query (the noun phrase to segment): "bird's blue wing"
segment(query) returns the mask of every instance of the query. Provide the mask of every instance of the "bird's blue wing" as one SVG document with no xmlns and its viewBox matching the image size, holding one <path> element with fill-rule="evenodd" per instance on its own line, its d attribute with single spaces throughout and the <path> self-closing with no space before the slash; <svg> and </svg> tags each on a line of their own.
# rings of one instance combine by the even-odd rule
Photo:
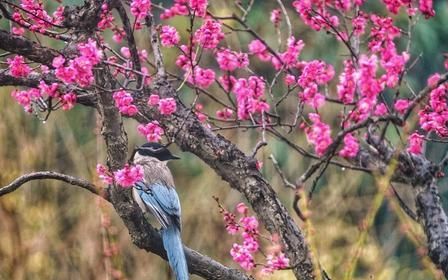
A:
<svg viewBox="0 0 448 280">
<path fill-rule="evenodd" d="M 142 181 L 136 183 L 134 187 L 142 200 L 145 204 L 158 220 L 162 226 L 162 227 L 166 228 L 170 225 L 175 224 L 180 230 L 180 219 L 181 213 L 180 202 L 177 194 L 174 188 L 165 186 L 165 185 L 158 183 L 149 185 Z"/>
</svg>

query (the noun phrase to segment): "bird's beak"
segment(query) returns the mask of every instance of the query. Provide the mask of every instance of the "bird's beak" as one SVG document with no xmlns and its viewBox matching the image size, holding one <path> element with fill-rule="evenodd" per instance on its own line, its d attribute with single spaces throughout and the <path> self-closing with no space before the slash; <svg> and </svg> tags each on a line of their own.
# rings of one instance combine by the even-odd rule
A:
<svg viewBox="0 0 448 280">
<path fill-rule="evenodd" d="M 173 155 L 172 154 L 170 159 L 172 160 L 176 160 L 180 159 L 180 157 Z"/>
</svg>

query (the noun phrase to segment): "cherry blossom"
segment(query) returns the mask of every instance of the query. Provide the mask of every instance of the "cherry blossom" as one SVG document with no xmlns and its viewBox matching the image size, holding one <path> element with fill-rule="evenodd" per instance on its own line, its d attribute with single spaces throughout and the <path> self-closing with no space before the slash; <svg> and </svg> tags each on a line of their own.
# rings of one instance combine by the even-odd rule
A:
<svg viewBox="0 0 448 280">
<path fill-rule="evenodd" d="M 12 58 L 13 59 L 8 58 L 7 60 L 8 66 L 9 64 L 9 69 L 11 76 L 16 77 L 25 77 L 31 72 L 31 68 L 26 64 L 25 65 L 25 60 L 23 56 L 17 55 Z"/>
<path fill-rule="evenodd" d="M 117 183 L 118 184 L 124 188 L 128 188 L 132 187 L 135 183 L 143 179 L 143 167 L 139 165 L 132 165 L 126 164 L 123 168 L 114 172 L 114 178 Z"/>
<path fill-rule="evenodd" d="M 175 27 L 166 25 L 162 26 L 160 34 L 161 43 L 163 46 L 170 47 L 175 46 L 179 43 L 180 39 L 180 37 Z"/>
<path fill-rule="evenodd" d="M 153 121 L 146 124 L 147 125 L 139 124 L 137 128 L 138 132 L 146 138 L 148 142 L 158 142 L 161 140 L 162 136 L 164 133 L 163 129 L 161 128 L 158 121 Z"/>
</svg>

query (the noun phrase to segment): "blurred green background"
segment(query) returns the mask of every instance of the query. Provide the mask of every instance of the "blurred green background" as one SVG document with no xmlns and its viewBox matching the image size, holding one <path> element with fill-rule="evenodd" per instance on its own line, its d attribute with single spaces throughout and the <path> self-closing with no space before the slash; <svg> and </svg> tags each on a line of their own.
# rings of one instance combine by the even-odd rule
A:
<svg viewBox="0 0 448 280">
<path fill-rule="evenodd" d="M 0 279 L 170 279 L 168 265 L 158 257 L 141 250 L 131 243 L 127 230 L 109 205 L 83 190 L 53 181 L 33 181 L 15 192 L 0 198 Z M 55 112 L 45 124 L 26 113 L 10 97 L 11 88 L 0 88 L 0 186 L 5 185 L 21 174 L 41 170 L 53 170 L 88 179 L 100 185 L 94 169 L 97 163 L 104 163 L 104 146 L 99 131 L 98 118 L 93 110 L 78 106 L 68 112 Z M 318 257 L 322 266 L 333 279 L 341 279 L 346 269 L 346 262 L 359 235 L 359 224 L 366 215 L 376 191 L 374 180 L 370 177 L 353 171 L 330 167 L 319 182 L 311 206 L 312 237 L 315 247 L 314 254 Z M 219 197 L 223 205 L 231 210 L 245 199 L 193 155 L 176 151 L 183 159 L 171 164 L 182 205 L 183 223 L 183 239 L 185 244 L 229 266 L 236 267 L 229 254 L 232 243 L 241 241 L 237 237 L 226 234 L 219 210 L 212 196 Z M 355 275 L 356 279 L 441 279 L 439 275 L 425 257 L 424 236 L 419 226 L 394 207 L 396 200 L 388 196 L 379 211 L 362 252 Z M 437 16 L 429 20 L 420 20 L 414 30 L 411 52 L 411 61 L 421 54 L 420 60 L 407 77 L 408 83 L 416 90 L 422 89 L 430 73 L 443 71 L 443 52 L 448 51 L 448 9 L 446 1 L 435 1 Z M 291 213 L 300 227 L 306 226 L 292 211 L 293 191 L 284 188 L 268 157 L 273 153 L 285 173 L 292 181 L 302 174 L 310 162 L 288 149 L 286 145 L 273 138 L 268 138 L 270 144 L 259 152 L 258 159 L 264 163 L 262 171 Z M 347 51 L 332 36 L 323 32 L 317 33 L 303 26 L 295 12 L 291 9 L 290 1 L 285 1 L 294 29 L 294 35 L 304 41 L 306 45 L 301 57 L 305 60 L 322 59 L 334 65 L 338 74 Z M 273 26 L 267 20 L 272 9 L 277 8 L 276 1 L 256 1 L 247 23 L 275 47 L 277 43 L 277 36 Z M 250 153 L 260 136 L 258 131 L 221 131 L 244 151 Z M 251 39 L 246 33 L 226 36 L 226 44 L 235 49 L 247 50 L 246 46 Z M 145 141 L 136 132 L 136 122 L 128 120 L 126 124 L 130 148 Z M 427 156 L 437 162 L 446 150 L 446 145 L 432 144 L 427 146 Z M 223 1 L 210 1 L 214 14 L 229 15 L 233 7 Z M 271 78 L 275 75 L 271 68 L 255 59 L 250 65 L 257 72 Z M 325 121 L 337 125 L 336 115 L 339 109 L 330 105 L 323 114 Z M 292 141 L 306 147 L 304 135 L 298 129 L 287 137 Z M 385 14 L 383 5 L 378 1 L 369 0 L 365 9 Z M 412 193 L 409 186 L 396 186 L 401 194 L 412 207 Z M 169 24 L 177 26 L 185 39 L 187 26 L 184 19 L 172 19 Z M 282 109 L 284 113 L 294 112 L 297 100 L 294 94 Z M 393 144 L 404 146 L 394 129 L 389 129 L 388 136 Z M 294 279 L 289 271 L 274 273 L 271 279 Z M 165 50 L 167 65 L 173 65 L 176 54 L 173 50 Z M 209 114 L 218 108 L 206 99 L 200 99 Z M 446 180 L 442 180 L 440 189 L 444 202 L 448 201 Z M 406 27 L 407 17 L 402 13 L 396 17 L 399 27 Z M 188 89 L 182 88 L 182 99 L 191 102 L 193 95 Z M 137 37 L 140 48 L 148 48 L 145 35 Z M 211 55 L 205 55 L 200 65 L 207 65 Z M 0 28 L 8 28 L 8 23 L 2 18 Z M 216 87 L 209 91 L 225 97 Z M 414 128 L 410 126 L 405 128 L 403 136 Z M 53 9 L 56 3 L 48 1 L 49 9 Z M 403 51 L 406 39 L 398 44 Z M 256 260 L 264 262 L 261 253 Z M 334 92 L 335 79 L 330 90 Z M 403 90 L 404 96 L 410 92 Z"/>
</svg>

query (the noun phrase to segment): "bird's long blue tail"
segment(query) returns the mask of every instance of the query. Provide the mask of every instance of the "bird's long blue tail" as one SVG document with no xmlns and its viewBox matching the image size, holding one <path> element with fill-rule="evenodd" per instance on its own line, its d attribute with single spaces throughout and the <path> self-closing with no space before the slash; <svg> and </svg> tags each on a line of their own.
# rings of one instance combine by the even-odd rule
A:
<svg viewBox="0 0 448 280">
<path fill-rule="evenodd" d="M 188 280 L 188 269 L 182 243 L 179 229 L 175 225 L 171 225 L 166 228 L 162 230 L 162 234 L 163 244 L 165 249 L 167 253 L 169 263 L 176 277 L 176 280 Z"/>
</svg>

